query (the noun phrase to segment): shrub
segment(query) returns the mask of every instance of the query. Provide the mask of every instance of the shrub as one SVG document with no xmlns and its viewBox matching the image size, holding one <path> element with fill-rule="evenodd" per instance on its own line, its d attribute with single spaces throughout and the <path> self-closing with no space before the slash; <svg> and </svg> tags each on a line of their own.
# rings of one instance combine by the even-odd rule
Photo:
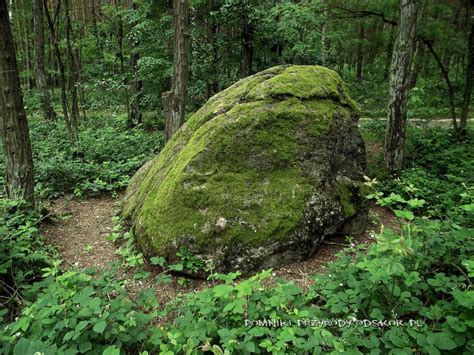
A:
<svg viewBox="0 0 474 355">
<path fill-rule="evenodd" d="M 50 265 L 55 254 L 53 249 L 45 245 L 39 235 L 37 226 L 39 215 L 29 207 L 25 201 L 18 200 L 0 199 L 0 306 L 0 324 L 3 317 L 7 320 L 12 319 L 19 311 L 24 304 L 22 296 L 22 292 L 29 288 L 32 283 L 40 278 L 42 268 Z"/>
</svg>

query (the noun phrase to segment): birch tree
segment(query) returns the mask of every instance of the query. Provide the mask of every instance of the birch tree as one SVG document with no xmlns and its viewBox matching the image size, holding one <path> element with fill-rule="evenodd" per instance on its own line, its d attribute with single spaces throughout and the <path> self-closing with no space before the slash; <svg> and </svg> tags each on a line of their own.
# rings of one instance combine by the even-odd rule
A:
<svg viewBox="0 0 474 355">
<path fill-rule="evenodd" d="M 407 113 L 408 93 L 410 81 L 410 70 L 415 41 L 415 31 L 417 15 L 417 0 L 401 0 L 400 17 L 398 32 L 391 63 L 389 91 L 387 128 L 384 151 L 384 155 L 385 165 L 391 173 L 395 173 L 400 170 L 403 156 L 403 146 L 405 138 L 405 133 L 407 117 Z"/>
</svg>

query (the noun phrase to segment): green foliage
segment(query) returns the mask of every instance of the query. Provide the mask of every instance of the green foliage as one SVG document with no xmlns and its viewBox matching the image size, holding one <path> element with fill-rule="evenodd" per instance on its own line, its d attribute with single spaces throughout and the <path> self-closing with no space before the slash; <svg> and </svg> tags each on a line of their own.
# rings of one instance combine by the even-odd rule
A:
<svg viewBox="0 0 474 355">
<path fill-rule="evenodd" d="M 467 351 L 473 344 L 472 334 L 473 318 L 471 282 L 464 271 L 463 263 L 472 257 L 474 245 L 471 236 L 474 230 L 436 221 L 428 221 L 419 220 L 413 225 L 406 225 L 400 236 L 390 230 L 385 230 L 378 237 L 378 242 L 369 249 L 366 255 L 358 253 L 353 260 L 350 255 L 340 256 L 338 261 L 330 265 L 327 273 L 316 277 L 314 291 L 317 296 L 315 300 L 322 308 L 334 316 L 345 318 L 349 315 L 358 318 L 387 319 L 401 319 L 408 323 L 410 319 L 418 319 L 422 325 L 418 328 L 402 327 L 393 327 L 381 334 L 380 329 L 363 327 L 341 332 L 344 339 L 352 339 L 357 344 L 361 344 L 366 352 L 379 347 L 401 351 L 409 351 L 414 348 L 423 353 L 439 354 L 446 350 L 458 349 Z M 373 342 L 376 337 L 379 341 Z"/>
<path fill-rule="evenodd" d="M 27 353 L 37 351 L 47 354 L 61 352 L 95 352 L 116 353 L 134 350 L 168 353 L 265 353 L 348 352 L 352 353 L 385 352 L 399 353 L 413 351 L 421 353 L 439 354 L 452 351 L 469 353 L 473 345 L 473 292 L 470 278 L 474 273 L 472 256 L 474 251 L 473 231 L 449 220 L 445 221 L 414 218 L 412 225 L 405 223 L 399 233 L 386 229 L 376 236 L 377 241 L 364 252 L 364 246 L 351 248 L 340 254 L 335 262 L 330 264 L 327 273 L 313 275 L 314 283 L 309 290 L 303 290 L 292 282 L 277 279 L 270 282 L 271 269 L 239 282 L 239 273 L 211 275 L 215 286 L 177 299 L 164 308 L 159 306 L 151 290 L 141 294 L 134 301 L 129 298 L 115 274 L 116 269 L 97 275 L 92 271 L 81 272 L 73 270 L 62 272 L 54 264 L 43 271 L 44 279 L 23 292 L 27 303 L 17 321 L 3 326 L 2 353 Z M 409 210 L 425 206 L 420 199 L 407 200 L 395 193 L 385 197 L 373 186 L 375 195 L 382 204 Z M 193 257 L 183 249 L 180 253 L 182 267 L 192 262 Z M 162 267 L 166 264 L 163 258 L 153 257 L 151 263 Z M 170 319 L 158 327 L 154 324 L 161 316 Z M 115 227 L 112 236 L 120 230 Z"/>
<path fill-rule="evenodd" d="M 46 354 L 71 353 L 84 353 L 89 352 L 98 353 L 110 351 L 113 346 L 117 349 L 136 350 L 136 346 L 144 342 L 153 333 L 155 337 L 158 331 L 149 329 L 150 321 L 158 316 L 156 299 L 151 291 L 137 296 L 136 302 L 130 299 L 113 271 L 102 273 L 98 278 L 93 270 L 84 272 L 71 270 L 66 272 L 48 276 L 42 281 L 35 284 L 28 293 L 35 294 L 35 301 L 23 309 L 22 316 L 16 321 L 6 326 L 0 339 L 3 343 L 2 353 L 27 354 L 38 352 Z"/>
<path fill-rule="evenodd" d="M 18 200 L 0 199 L 0 305 L 2 305 L 0 312 L 0 324 L 4 316 L 7 320 L 15 315 L 23 305 L 23 301 L 20 295 L 24 290 L 29 288 L 30 284 L 37 280 L 41 274 L 41 269 L 51 265 L 52 258 L 55 254 L 52 248 L 45 246 L 38 232 L 37 223 L 39 219 L 39 215 L 32 210 L 25 201 Z"/>
<path fill-rule="evenodd" d="M 131 231 L 125 231 L 123 227 L 121 219 L 118 216 L 113 218 L 114 225 L 112 231 L 112 233 L 107 236 L 107 239 L 115 243 L 118 247 L 115 253 L 120 256 L 123 260 L 126 266 L 132 268 L 138 268 L 144 265 L 144 259 L 143 254 L 139 252 L 136 248 L 134 239 Z"/>
<path fill-rule="evenodd" d="M 181 247 L 176 255 L 178 258 L 179 262 L 172 264 L 168 266 L 169 270 L 174 271 L 180 272 L 184 270 L 184 271 L 192 273 L 196 273 L 200 271 L 205 269 L 205 263 L 199 258 L 195 256 L 188 250 L 184 247 Z"/>
<path fill-rule="evenodd" d="M 474 226 L 473 216 L 458 210 L 453 214 L 453 208 L 459 205 L 467 205 L 472 204 L 473 198 L 474 174 L 474 152 L 466 141 L 461 141 L 450 130 L 438 128 L 424 130 L 413 128 L 409 131 L 406 146 L 404 164 L 407 168 L 402 172 L 399 179 L 384 180 L 384 191 L 397 193 L 407 200 L 416 199 L 423 199 L 427 202 L 424 206 L 420 206 L 420 212 L 436 217 L 443 217 L 448 215 L 455 220 L 469 226 Z M 474 132 L 470 127 L 467 132 L 467 140 L 473 140 Z"/>
<path fill-rule="evenodd" d="M 70 142 L 65 128 L 62 123 L 52 124 L 34 117 L 31 121 L 31 136 L 35 167 L 36 192 L 39 197 L 55 197 L 64 193 L 73 193 L 79 196 L 123 189 L 127 186 L 130 178 L 141 165 L 160 149 L 164 141 L 162 132 L 146 133 L 140 126 L 132 129 L 127 128 L 123 116 L 97 114 L 89 116 L 88 121 L 82 122 L 79 135 L 79 141 L 75 146 Z M 3 160 L 0 166 L 0 172 L 4 171 Z"/>
<path fill-rule="evenodd" d="M 141 269 L 145 263 L 143 253 L 139 252 L 136 246 L 135 240 L 131 231 L 125 230 L 122 220 L 118 217 L 113 217 L 114 225 L 112 233 L 107 236 L 107 239 L 114 242 L 118 247 L 116 254 L 120 256 L 127 267 Z M 159 257 L 155 256 L 150 258 L 150 264 L 154 266 L 158 266 L 162 268 L 164 273 L 169 272 L 195 274 L 201 271 L 207 271 L 212 269 L 212 265 L 207 265 L 199 258 L 195 256 L 182 245 L 176 254 L 177 263 L 168 264 L 164 257 Z M 144 271 L 139 271 L 140 276 L 134 275 L 139 278 L 142 278 Z"/>
</svg>

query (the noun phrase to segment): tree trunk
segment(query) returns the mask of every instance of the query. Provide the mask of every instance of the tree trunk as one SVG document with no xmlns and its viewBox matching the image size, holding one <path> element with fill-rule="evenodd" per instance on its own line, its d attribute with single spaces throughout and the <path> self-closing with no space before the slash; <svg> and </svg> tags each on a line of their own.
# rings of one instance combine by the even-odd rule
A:
<svg viewBox="0 0 474 355">
<path fill-rule="evenodd" d="M 30 202 L 34 207 L 34 174 L 32 154 L 29 136 L 29 128 L 21 94 L 19 76 L 16 61 L 16 55 L 9 20 L 9 14 L 7 8 L 6 1 L 0 1 L 0 118 L 1 122 L 5 165 L 6 171 L 6 190 L 8 198 L 20 199 L 24 199 Z"/>
<path fill-rule="evenodd" d="M 253 26 L 247 18 L 244 22 L 242 30 L 242 54 L 240 68 L 241 76 L 244 77 L 251 75 L 252 71 L 253 54 L 254 50 L 253 45 L 253 36 L 254 30 Z"/>
<path fill-rule="evenodd" d="M 45 74 L 44 65 L 44 24 L 43 17 L 44 13 L 42 0 L 34 0 L 33 3 L 34 27 L 35 45 L 35 64 L 36 86 L 40 94 L 40 97 L 44 118 L 49 121 L 54 121 L 56 118 L 56 114 L 52 107 Z"/>
<path fill-rule="evenodd" d="M 389 78 L 390 70 L 390 66 L 392 59 L 393 50 L 395 39 L 395 26 L 391 26 L 388 44 L 387 47 L 387 54 L 386 59 L 387 57 L 386 64 L 384 70 L 384 80 L 386 80 Z"/>
<path fill-rule="evenodd" d="M 78 130 L 79 114 L 80 115 L 79 109 L 77 87 L 77 79 L 79 70 L 72 45 L 72 39 L 73 33 L 71 21 L 70 8 L 69 0 L 65 0 L 66 31 L 66 41 L 68 58 L 69 70 L 68 80 L 70 93 L 71 93 L 71 122 L 74 130 L 77 132 Z"/>
<path fill-rule="evenodd" d="M 465 134 L 467 122 L 467 118 L 469 110 L 473 85 L 474 61 L 474 17 L 471 13 L 470 24 L 470 33 L 468 47 L 468 62 L 466 70 L 466 81 L 463 99 L 461 112 L 460 123 L 460 133 Z M 474 2 L 474 1 L 471 1 L 471 5 Z"/>
<path fill-rule="evenodd" d="M 418 76 L 422 62 L 424 53 L 424 46 L 422 42 L 420 41 L 416 41 L 415 49 L 413 57 L 414 64 L 411 73 L 410 79 L 409 90 L 410 90 L 415 87 L 417 82 Z"/>
<path fill-rule="evenodd" d="M 123 88 L 125 99 L 125 104 L 127 115 L 127 122 L 130 127 L 132 120 L 131 114 L 130 107 L 130 96 L 128 86 L 128 81 L 127 74 L 125 69 L 123 49 L 123 42 L 124 38 L 123 23 L 122 19 L 120 17 L 118 24 L 118 32 L 116 35 L 119 49 L 118 53 L 120 65 L 120 71 L 122 76 L 122 80 Z"/>
<path fill-rule="evenodd" d="M 174 0 L 173 4 L 174 14 L 174 45 L 173 68 L 173 74 L 171 90 L 163 93 L 162 97 L 165 119 L 165 130 L 167 141 L 171 138 L 178 129 L 184 120 L 187 90 L 188 68 L 189 44 L 188 23 L 189 11 L 188 0 Z"/>
<path fill-rule="evenodd" d="M 142 94 L 143 86 L 143 82 L 139 79 L 138 70 L 138 62 L 140 57 L 138 52 L 139 42 L 139 38 L 132 38 L 131 43 L 130 66 L 131 72 L 133 93 L 131 105 L 130 119 L 129 123 L 129 127 L 142 122 L 142 114 L 140 108 L 140 102 Z M 131 0 L 127 0 L 129 1 L 128 6 L 134 11 L 138 10 L 137 9 L 135 2 Z M 137 24 L 133 24 L 134 27 Z"/>
<path fill-rule="evenodd" d="M 328 16 L 326 7 L 323 11 L 324 20 L 322 24 L 321 33 L 321 62 L 323 66 L 326 66 L 327 58 L 327 20 Z M 325 5 L 324 2 L 323 5 Z"/>
<path fill-rule="evenodd" d="M 414 55 L 413 62 L 413 67 L 411 71 L 409 90 L 410 90 L 416 86 L 420 70 L 423 64 L 424 59 L 425 47 L 422 40 L 417 39 L 415 45 Z M 421 23 L 425 22 L 426 13 L 428 4 L 428 1 L 420 0 L 419 4 L 419 16 Z"/>
<path fill-rule="evenodd" d="M 457 130 L 456 107 L 454 97 L 454 89 L 450 80 L 448 72 L 438 55 L 434 49 L 430 41 L 423 39 L 424 42 L 428 48 L 435 59 L 441 71 L 443 77 L 447 85 L 448 89 L 448 98 L 450 106 L 451 116 L 453 127 L 456 132 Z"/>
<path fill-rule="evenodd" d="M 359 82 L 361 80 L 362 76 L 363 53 L 364 30 L 364 25 L 361 23 L 359 26 L 359 40 L 357 46 L 356 70 L 356 78 Z"/>
<path fill-rule="evenodd" d="M 20 8 L 18 8 L 18 12 L 19 22 L 18 20 L 19 29 L 18 29 L 21 36 L 20 40 L 23 46 L 23 62 L 24 64 L 23 69 L 26 71 L 22 73 L 25 77 L 24 82 L 28 89 L 33 89 L 35 85 L 34 84 L 34 80 L 32 74 L 32 70 L 30 50 L 30 35 L 31 29 L 30 25 L 33 24 L 30 22 L 31 18 L 22 11 L 26 10 L 25 2 L 19 0 L 16 5 Z"/>
<path fill-rule="evenodd" d="M 401 167 L 403 154 L 403 146 L 405 137 L 406 117 L 410 68 L 415 40 L 415 32 L 417 13 L 417 4 L 416 0 L 402 0 L 401 4 L 399 30 L 391 63 L 390 76 L 388 110 L 388 123 L 384 151 L 385 165 L 391 173 L 395 173 L 399 171 Z"/>
<path fill-rule="evenodd" d="M 340 41 L 339 43 L 338 41 L 338 71 L 339 75 L 343 76 L 344 68 L 344 63 L 345 65 L 344 58 L 344 53 L 343 48 Z"/>
</svg>

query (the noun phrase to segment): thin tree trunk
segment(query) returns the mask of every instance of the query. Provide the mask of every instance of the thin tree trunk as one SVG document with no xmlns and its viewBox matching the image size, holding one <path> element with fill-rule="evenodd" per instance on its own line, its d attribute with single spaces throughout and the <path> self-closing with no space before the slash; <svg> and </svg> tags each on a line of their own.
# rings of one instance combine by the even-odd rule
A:
<svg viewBox="0 0 474 355">
<path fill-rule="evenodd" d="M 42 0 L 34 0 L 33 3 L 34 25 L 35 47 L 35 64 L 36 86 L 40 94 L 40 97 L 44 118 L 49 121 L 55 121 L 56 115 L 51 104 L 51 101 L 47 85 L 44 67 L 44 24 L 43 17 L 44 13 Z"/>
<path fill-rule="evenodd" d="M 66 31 L 66 42 L 68 58 L 69 73 L 68 78 L 69 88 L 71 95 L 71 122 L 74 130 L 77 132 L 80 113 L 79 109 L 77 87 L 77 74 L 79 70 L 74 53 L 72 45 L 72 40 L 73 32 L 71 21 L 70 7 L 69 0 L 65 0 Z"/>
<path fill-rule="evenodd" d="M 359 26 L 359 40 L 357 46 L 356 70 L 356 78 L 359 82 L 361 80 L 362 76 L 363 55 L 363 51 L 364 31 L 364 25 L 361 23 Z"/>
<path fill-rule="evenodd" d="M 450 106 L 451 116 L 453 127 L 457 132 L 457 125 L 456 110 L 454 96 L 454 89 L 450 80 L 448 72 L 438 55 L 434 49 L 430 41 L 423 39 L 424 42 L 427 46 L 431 53 L 435 59 L 441 71 L 443 77 L 448 87 L 448 98 Z"/>
<path fill-rule="evenodd" d="M 142 114 L 140 108 L 140 102 L 143 88 L 143 84 L 138 75 L 138 64 L 140 56 L 138 51 L 139 43 L 139 38 L 132 38 L 131 43 L 130 66 L 131 72 L 133 93 L 132 97 L 129 127 L 142 122 Z M 131 0 L 128 0 L 128 7 L 134 11 L 138 10 L 137 9 L 135 2 Z M 137 24 L 133 24 L 134 27 Z"/>
<path fill-rule="evenodd" d="M 6 174 L 6 192 L 8 197 L 16 199 L 24 199 L 30 202 L 34 207 L 34 172 L 32 154 L 29 136 L 29 129 L 21 92 L 19 77 L 16 60 L 16 55 L 10 25 L 6 1 L 0 1 L 0 119 L 2 130 L 3 145 Z"/>
<path fill-rule="evenodd" d="M 178 129 L 184 120 L 186 101 L 188 74 L 189 40 L 188 25 L 189 9 L 188 0 L 173 0 L 174 20 L 174 44 L 173 67 L 173 74 L 171 90 L 163 93 L 162 97 L 165 119 L 165 130 L 167 141 L 171 138 Z"/>
<path fill-rule="evenodd" d="M 119 50 L 118 52 L 120 64 L 120 70 L 122 77 L 123 88 L 125 97 L 125 103 L 127 114 L 127 119 L 128 125 L 131 125 L 132 120 L 130 106 L 130 96 L 128 86 L 128 81 L 127 74 L 125 68 L 123 50 L 123 41 L 124 37 L 123 28 L 123 22 L 121 18 L 119 21 L 118 28 L 117 39 Z"/>
<path fill-rule="evenodd" d="M 323 66 L 326 66 L 327 56 L 327 17 L 328 19 L 327 9 L 325 8 L 323 12 L 324 19 L 321 30 L 321 61 Z M 324 2 L 323 5 L 325 5 Z"/>
<path fill-rule="evenodd" d="M 408 97 L 409 75 L 415 39 L 415 32 L 417 13 L 417 4 L 416 0 L 402 0 L 401 4 L 399 30 L 395 46 L 391 64 L 388 110 L 388 123 L 384 151 L 385 164 L 387 168 L 391 173 L 395 173 L 399 171 L 401 167 L 403 155 L 403 147 L 405 136 L 406 116 Z"/>
<path fill-rule="evenodd" d="M 465 134 L 467 124 L 467 120 L 470 104 L 473 85 L 474 73 L 474 16 L 471 14 L 470 23 L 470 31 L 468 47 L 468 62 L 466 70 L 466 81 L 462 105 L 460 120 L 460 133 Z M 474 2 L 474 1 L 471 1 L 471 5 Z"/>
<path fill-rule="evenodd" d="M 61 91 L 61 98 L 62 108 L 64 119 L 68 133 L 69 137 L 73 142 L 77 140 L 77 133 L 74 129 L 69 118 L 68 109 L 68 103 L 66 87 L 66 82 L 65 67 L 62 59 L 60 50 L 59 46 L 59 42 L 55 28 L 47 7 L 47 0 L 44 0 L 44 7 L 48 24 L 50 30 L 54 52 L 56 59 L 57 65 L 59 69 L 59 79 Z M 59 16 L 61 1 L 59 1 L 57 7 L 55 11 L 55 17 Z"/>
<path fill-rule="evenodd" d="M 74 51 L 75 59 L 76 57 L 77 69 L 77 70 L 78 93 L 80 102 L 80 107 L 82 111 L 82 116 L 85 121 L 87 119 L 86 102 L 86 98 L 84 90 L 84 80 L 82 74 L 81 76 L 82 66 L 82 53 L 81 49 L 76 48 Z"/>
<path fill-rule="evenodd" d="M 390 66 L 392 59 L 393 50 L 395 39 L 395 26 L 391 26 L 388 44 L 387 47 L 387 51 L 386 62 L 384 70 L 384 80 L 386 80 L 389 78 L 390 70 Z"/>
<path fill-rule="evenodd" d="M 344 51 L 340 41 L 339 43 L 338 41 L 338 71 L 341 76 L 343 75 L 344 69 Z"/>
<path fill-rule="evenodd" d="M 424 49 L 423 43 L 421 41 L 417 41 L 415 46 L 414 59 L 413 58 L 414 64 L 411 73 L 410 79 L 409 90 L 410 90 L 415 87 L 417 82 L 418 76 L 422 62 L 423 59 Z"/>
<path fill-rule="evenodd" d="M 25 83 L 29 89 L 33 89 L 35 85 L 34 84 L 34 80 L 32 76 L 32 71 L 30 49 L 30 34 L 31 30 L 30 26 L 31 24 L 30 20 L 31 18 L 20 11 L 26 9 L 24 1 L 19 1 L 17 6 L 20 6 L 19 11 L 19 22 L 21 37 L 21 41 L 23 45 L 23 58 L 25 73 L 23 73 L 25 76 Z"/>
</svg>

